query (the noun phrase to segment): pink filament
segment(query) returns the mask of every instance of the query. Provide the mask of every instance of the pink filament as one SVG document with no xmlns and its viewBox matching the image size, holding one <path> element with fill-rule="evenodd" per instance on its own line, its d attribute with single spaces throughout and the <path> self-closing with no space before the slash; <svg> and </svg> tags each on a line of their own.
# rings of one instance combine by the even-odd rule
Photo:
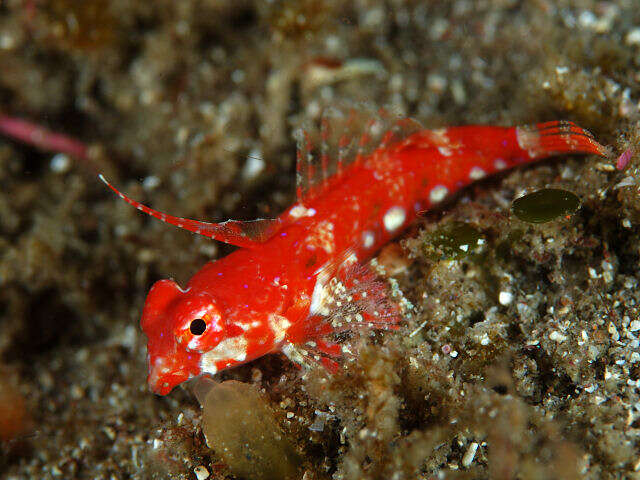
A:
<svg viewBox="0 0 640 480">
<path fill-rule="evenodd" d="M 23 142 L 43 150 L 65 153 L 80 159 L 87 159 L 87 149 L 86 145 L 65 135 L 53 132 L 38 125 L 21 119 L 15 118 L 0 114 L 0 133 L 4 134 L 9 137 Z"/>
<path fill-rule="evenodd" d="M 621 170 L 625 169 L 632 157 L 634 153 L 633 149 L 630 148 L 626 150 L 618 157 L 616 164 L 616 169 Z"/>
</svg>

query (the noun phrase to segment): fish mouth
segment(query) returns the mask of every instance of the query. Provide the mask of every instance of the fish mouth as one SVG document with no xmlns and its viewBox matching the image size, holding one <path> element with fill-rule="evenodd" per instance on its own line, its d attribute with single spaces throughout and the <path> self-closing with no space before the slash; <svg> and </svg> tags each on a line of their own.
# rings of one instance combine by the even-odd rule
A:
<svg viewBox="0 0 640 480">
<path fill-rule="evenodd" d="M 141 320 L 141 327 L 147 338 L 148 385 L 153 392 L 160 395 L 166 395 L 175 387 L 186 380 L 199 373 L 199 353 L 186 351 L 177 341 L 173 334 L 173 321 L 172 306 L 184 292 L 173 280 L 160 280 L 153 285 L 147 297 Z"/>
<path fill-rule="evenodd" d="M 148 354 L 148 376 L 147 380 L 150 390 L 159 395 L 165 395 L 178 385 L 200 373 L 200 354 L 196 352 L 184 350 L 180 346 L 172 335 L 161 334 L 157 334 L 150 337 L 147 344 Z"/>
<path fill-rule="evenodd" d="M 163 357 L 150 357 L 148 362 L 149 364 L 149 369 L 147 381 L 149 387 L 151 391 L 159 395 L 165 395 L 178 385 L 188 379 L 192 376 L 185 367 L 180 367 L 173 362 L 168 361 L 168 359 Z"/>
</svg>

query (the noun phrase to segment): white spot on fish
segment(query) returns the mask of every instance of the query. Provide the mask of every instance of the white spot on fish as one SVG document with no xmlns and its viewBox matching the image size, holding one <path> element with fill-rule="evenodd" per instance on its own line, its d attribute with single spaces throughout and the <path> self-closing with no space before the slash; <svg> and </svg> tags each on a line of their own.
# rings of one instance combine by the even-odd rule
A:
<svg viewBox="0 0 640 480">
<path fill-rule="evenodd" d="M 329 292 L 328 288 L 326 284 L 327 278 L 326 274 L 323 273 L 319 275 L 314 288 L 311 299 L 311 303 L 309 311 L 309 314 L 312 315 L 319 313 L 324 315 L 328 313 L 326 302 L 329 296 Z"/>
<path fill-rule="evenodd" d="M 161 379 L 160 376 L 167 374 L 169 369 L 165 366 L 165 358 L 159 356 L 155 358 L 152 364 L 152 367 L 149 372 L 149 380 L 148 378 L 149 385 L 157 385 Z M 147 360 L 149 361 L 149 357 Z"/>
<path fill-rule="evenodd" d="M 445 145 L 449 144 L 450 143 L 447 135 L 448 131 L 448 129 L 444 128 L 442 129 L 436 129 L 431 131 L 431 136 L 433 140 L 436 144 Z"/>
<path fill-rule="evenodd" d="M 433 188 L 430 193 L 430 199 L 431 203 L 438 203 L 442 201 L 447 196 L 448 192 L 448 188 L 442 185 L 438 185 Z"/>
<path fill-rule="evenodd" d="M 387 231 L 392 232 L 396 230 L 405 222 L 406 216 L 405 210 L 401 207 L 395 206 L 389 209 L 385 214 L 383 218 L 383 222 L 385 227 Z"/>
<path fill-rule="evenodd" d="M 363 244 L 364 248 L 370 248 L 373 246 L 375 239 L 373 232 L 369 231 L 364 231 L 362 237 L 363 235 Z"/>
<path fill-rule="evenodd" d="M 295 205 L 289 212 L 289 214 L 292 218 L 297 219 L 305 216 L 310 217 L 314 216 L 316 214 L 316 210 L 312 208 L 307 208 L 302 205 Z"/>
<path fill-rule="evenodd" d="M 212 374 L 217 372 L 216 363 L 220 361 L 234 360 L 240 362 L 244 361 L 246 359 L 247 349 L 247 341 L 244 335 L 234 337 L 223 340 L 215 347 L 207 352 L 203 353 L 200 362 L 201 371 Z"/>
<path fill-rule="evenodd" d="M 269 325 L 274 335 L 274 343 L 280 343 L 285 337 L 287 329 L 292 325 L 287 318 L 280 315 L 273 314 L 269 316 Z"/>
<path fill-rule="evenodd" d="M 530 157 L 534 157 L 541 152 L 540 139 L 540 135 L 537 129 L 533 129 L 524 127 L 516 127 L 516 136 L 518 145 L 521 149 L 526 151 Z"/>
<path fill-rule="evenodd" d="M 497 170 L 504 170 L 506 167 L 507 169 L 507 163 L 501 158 L 499 158 L 494 161 L 494 166 L 496 169 Z"/>
<path fill-rule="evenodd" d="M 334 230 L 334 223 L 327 221 L 323 221 L 318 223 L 307 238 L 307 244 L 311 249 L 318 248 L 322 248 L 328 253 L 333 253 L 335 242 L 333 230 Z"/>
<path fill-rule="evenodd" d="M 343 265 L 346 265 L 358 263 L 358 258 L 356 254 L 352 252 L 348 257 L 344 260 Z"/>
<path fill-rule="evenodd" d="M 438 150 L 440 154 L 446 157 L 450 157 L 453 153 L 452 150 L 446 147 L 438 147 Z"/>
<path fill-rule="evenodd" d="M 485 171 L 481 168 L 476 166 L 470 170 L 469 174 L 469 178 L 472 180 L 479 180 L 485 177 L 486 175 Z"/>
</svg>

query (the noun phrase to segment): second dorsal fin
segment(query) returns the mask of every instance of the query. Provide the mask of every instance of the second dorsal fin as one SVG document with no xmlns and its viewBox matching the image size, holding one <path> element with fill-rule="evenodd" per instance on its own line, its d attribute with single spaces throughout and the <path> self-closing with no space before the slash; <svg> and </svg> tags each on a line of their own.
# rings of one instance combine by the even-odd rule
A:
<svg viewBox="0 0 640 480">
<path fill-rule="evenodd" d="M 112 185 L 100 173 L 99 178 L 103 182 L 122 199 L 139 210 L 164 222 L 175 226 L 210 238 L 241 247 L 254 248 L 269 239 L 279 228 L 282 224 L 281 219 L 261 219 L 250 221 L 239 221 L 231 220 L 219 223 L 212 223 L 172 216 L 153 209 L 125 195 Z"/>
<path fill-rule="evenodd" d="M 331 180 L 342 175 L 347 166 L 362 160 L 378 151 L 382 151 L 412 134 L 423 129 L 422 125 L 415 120 L 399 117 L 383 109 L 375 110 L 367 106 L 359 107 L 329 107 L 324 109 L 320 117 L 320 125 L 306 124 L 295 133 L 298 146 L 297 155 L 297 167 L 296 190 L 298 202 L 303 203 L 321 192 Z"/>
</svg>

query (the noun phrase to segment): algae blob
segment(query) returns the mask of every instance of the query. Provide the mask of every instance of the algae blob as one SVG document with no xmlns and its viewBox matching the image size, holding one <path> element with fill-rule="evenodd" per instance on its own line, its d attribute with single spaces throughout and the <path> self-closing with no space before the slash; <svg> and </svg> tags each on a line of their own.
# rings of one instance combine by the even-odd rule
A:
<svg viewBox="0 0 640 480">
<path fill-rule="evenodd" d="M 208 446 L 218 454 L 233 474 L 243 478 L 249 478 L 257 480 L 294 479 L 300 478 L 301 462 L 300 458 L 291 442 L 280 428 L 265 400 L 253 385 L 231 380 L 219 383 L 208 378 L 203 378 L 198 380 L 194 387 L 195 393 L 203 408 L 202 427 Z"/>
<path fill-rule="evenodd" d="M 523 196 L 513 201 L 511 208 L 514 215 L 521 220 L 530 223 L 544 223 L 549 222 L 561 216 L 572 215 L 579 209 L 581 203 L 579 197 L 572 192 L 560 189 L 546 188 Z"/>
<path fill-rule="evenodd" d="M 435 250 L 432 254 L 426 253 L 434 260 L 453 260 L 462 258 L 468 255 L 476 255 L 480 253 L 486 241 L 482 233 L 474 227 L 468 223 L 462 222 L 454 222 L 440 228 L 429 235 L 429 240 L 430 246 Z"/>
</svg>

